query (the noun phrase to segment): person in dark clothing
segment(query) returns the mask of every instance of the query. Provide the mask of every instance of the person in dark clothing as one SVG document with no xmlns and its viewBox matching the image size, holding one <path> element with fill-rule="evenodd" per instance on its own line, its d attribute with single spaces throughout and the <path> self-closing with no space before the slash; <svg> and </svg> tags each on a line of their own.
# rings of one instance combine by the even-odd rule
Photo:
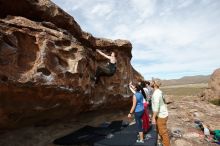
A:
<svg viewBox="0 0 220 146">
<path fill-rule="evenodd" d="M 98 49 L 95 50 L 101 55 L 108 59 L 109 59 L 108 65 L 104 67 L 102 67 L 98 66 L 96 70 L 95 75 L 93 78 L 93 79 L 95 82 L 97 84 L 101 76 L 113 76 L 115 74 L 116 70 L 116 65 L 117 61 L 116 57 L 115 52 L 112 52 L 110 57 Z"/>
</svg>

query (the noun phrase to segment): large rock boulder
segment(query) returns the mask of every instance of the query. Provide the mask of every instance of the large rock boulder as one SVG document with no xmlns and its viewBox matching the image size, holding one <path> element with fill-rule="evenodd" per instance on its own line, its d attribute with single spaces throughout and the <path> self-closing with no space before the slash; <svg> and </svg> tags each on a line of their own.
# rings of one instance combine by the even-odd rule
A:
<svg viewBox="0 0 220 146">
<path fill-rule="evenodd" d="M 101 110 L 109 108 L 122 108 L 127 107 L 130 103 L 130 93 L 127 87 L 130 80 L 134 80 L 142 77 L 139 73 L 134 70 L 130 63 L 132 46 L 130 42 L 125 40 L 112 40 L 93 37 L 90 33 L 84 32 L 73 18 L 49 0 L 19 0 L 19 2 L 15 0 L 0 0 L 0 118 L 0 128 L 11 128 L 29 125 L 43 123 L 69 116 L 73 117 L 80 113 L 95 110 Z M 118 60 L 116 74 L 111 77 L 103 77 L 98 85 L 93 86 L 93 82 L 90 80 L 90 76 L 94 74 L 95 70 L 98 65 L 105 65 L 107 60 L 95 52 L 95 49 L 99 49 L 107 53 L 112 51 L 116 52 Z"/>
<path fill-rule="evenodd" d="M 216 69 L 211 76 L 208 86 L 208 88 L 203 92 L 201 96 L 202 96 L 202 99 L 207 100 L 220 100 L 220 68 L 218 69 Z"/>
</svg>

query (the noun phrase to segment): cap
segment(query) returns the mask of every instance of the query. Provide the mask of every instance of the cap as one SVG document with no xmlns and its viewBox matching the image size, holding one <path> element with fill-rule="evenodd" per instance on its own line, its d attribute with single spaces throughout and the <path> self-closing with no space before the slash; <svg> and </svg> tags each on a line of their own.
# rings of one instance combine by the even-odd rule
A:
<svg viewBox="0 0 220 146">
<path fill-rule="evenodd" d="M 154 79 L 153 77 L 152 81 L 159 87 L 162 85 L 160 84 L 162 84 L 160 79 Z"/>
</svg>

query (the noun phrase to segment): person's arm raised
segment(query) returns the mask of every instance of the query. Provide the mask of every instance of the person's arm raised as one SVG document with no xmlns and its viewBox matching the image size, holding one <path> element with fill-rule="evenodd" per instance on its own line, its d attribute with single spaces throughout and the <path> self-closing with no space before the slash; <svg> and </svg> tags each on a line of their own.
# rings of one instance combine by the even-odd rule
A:
<svg viewBox="0 0 220 146">
<path fill-rule="evenodd" d="M 132 82 L 130 82 L 129 84 L 129 88 L 133 94 L 134 92 L 135 94 L 134 85 L 133 87 Z"/>
<path fill-rule="evenodd" d="M 101 55 L 109 59 L 111 59 L 111 57 L 107 55 L 98 49 L 95 50 Z"/>
</svg>

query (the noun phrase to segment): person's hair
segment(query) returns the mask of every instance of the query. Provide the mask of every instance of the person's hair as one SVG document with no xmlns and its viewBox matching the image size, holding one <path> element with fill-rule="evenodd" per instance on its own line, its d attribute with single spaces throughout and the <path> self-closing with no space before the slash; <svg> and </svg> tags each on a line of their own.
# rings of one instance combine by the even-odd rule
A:
<svg viewBox="0 0 220 146">
<path fill-rule="evenodd" d="M 141 87 L 144 88 L 146 87 L 146 85 L 144 81 L 141 81 L 140 84 Z"/>
<path fill-rule="evenodd" d="M 150 82 L 149 81 L 145 81 L 145 84 L 150 85 Z"/>
<path fill-rule="evenodd" d="M 135 83 L 134 86 L 136 89 L 136 91 L 140 91 L 141 90 L 141 86 L 139 84 Z"/>
<path fill-rule="evenodd" d="M 133 85 L 135 86 L 137 92 L 138 91 L 139 92 L 140 90 L 142 94 L 145 99 L 146 99 L 146 95 L 145 92 L 141 86 L 142 85 L 137 84 Z"/>
<path fill-rule="evenodd" d="M 152 81 L 154 82 L 154 84 L 159 88 L 161 85 L 162 84 L 160 79 L 156 79 Z"/>
<path fill-rule="evenodd" d="M 146 94 L 143 88 L 141 88 L 141 92 L 145 100 L 147 98 L 146 95 Z"/>
<path fill-rule="evenodd" d="M 117 53 L 114 51 L 111 52 L 115 54 L 115 57 L 117 57 Z"/>
</svg>

